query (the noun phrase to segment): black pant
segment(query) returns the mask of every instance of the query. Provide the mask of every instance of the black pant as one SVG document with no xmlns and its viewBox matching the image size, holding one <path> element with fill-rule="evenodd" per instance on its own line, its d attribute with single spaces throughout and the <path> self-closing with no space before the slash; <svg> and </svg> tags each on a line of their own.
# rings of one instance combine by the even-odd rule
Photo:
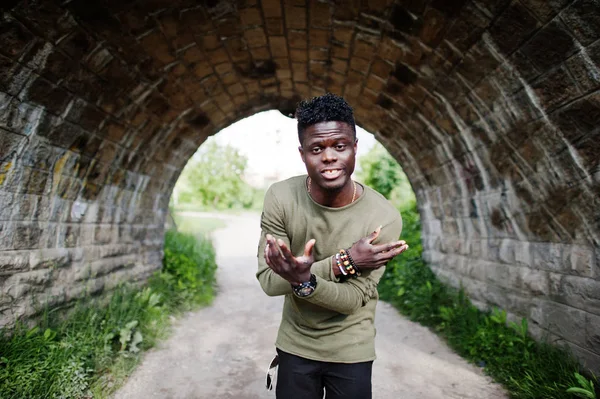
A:
<svg viewBox="0 0 600 399">
<path fill-rule="evenodd" d="M 276 398 L 281 399 L 322 399 L 325 390 L 327 399 L 372 399 L 371 387 L 372 361 L 366 362 L 349 364 L 325 362 L 310 360 L 277 350 L 279 355 L 279 364 L 276 391 Z"/>
</svg>

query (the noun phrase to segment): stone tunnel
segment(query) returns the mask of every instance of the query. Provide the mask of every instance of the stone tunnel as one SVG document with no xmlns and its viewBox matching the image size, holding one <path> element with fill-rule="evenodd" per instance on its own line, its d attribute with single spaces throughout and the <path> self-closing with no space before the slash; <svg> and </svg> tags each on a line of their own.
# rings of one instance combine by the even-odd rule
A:
<svg viewBox="0 0 600 399">
<path fill-rule="evenodd" d="M 33 318 L 41 303 L 56 306 L 106 291 L 123 281 L 142 281 L 161 266 L 164 223 L 172 190 L 184 165 L 206 138 L 242 118 L 263 110 L 277 109 L 290 117 L 298 100 L 329 92 L 343 95 L 354 108 L 358 123 L 377 137 L 404 168 L 415 191 L 422 220 L 424 256 L 439 277 L 453 285 L 463 285 L 478 307 L 497 306 L 507 310 L 511 318 L 527 317 L 533 336 L 569 346 L 585 365 L 600 371 L 600 2 L 596 0 L 338 0 L 334 1 L 270 0 L 254 1 L 178 0 L 4 0 L 0 30 L 0 325 L 9 326 L 18 318 Z"/>
</svg>

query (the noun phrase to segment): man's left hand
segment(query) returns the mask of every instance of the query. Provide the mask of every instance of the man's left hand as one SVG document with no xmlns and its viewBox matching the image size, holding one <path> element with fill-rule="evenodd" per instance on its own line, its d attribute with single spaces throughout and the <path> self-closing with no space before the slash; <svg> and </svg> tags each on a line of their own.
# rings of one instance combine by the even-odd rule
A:
<svg viewBox="0 0 600 399">
<path fill-rule="evenodd" d="M 314 261 L 313 250 L 316 240 L 312 239 L 306 243 L 303 256 L 298 257 L 294 257 L 292 253 L 283 240 L 275 238 L 267 233 L 264 257 L 267 264 L 273 271 L 289 282 L 294 285 L 309 281 L 311 274 L 310 269 Z"/>
</svg>

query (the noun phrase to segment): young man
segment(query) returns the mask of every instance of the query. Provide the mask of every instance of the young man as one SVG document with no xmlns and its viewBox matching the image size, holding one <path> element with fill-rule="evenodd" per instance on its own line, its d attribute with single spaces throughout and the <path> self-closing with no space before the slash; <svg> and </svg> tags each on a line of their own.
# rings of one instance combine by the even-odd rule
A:
<svg viewBox="0 0 600 399">
<path fill-rule="evenodd" d="M 327 399 L 371 399 L 371 370 L 375 355 L 374 342 L 375 332 L 374 323 L 375 309 L 378 298 L 377 285 L 387 262 L 409 248 L 404 241 L 398 241 L 402 227 L 402 220 L 398 211 L 380 194 L 351 180 L 355 165 L 357 142 L 352 108 L 340 97 L 327 94 L 300 103 L 296 112 L 301 157 L 306 166 L 308 176 L 298 176 L 272 185 L 266 193 L 261 221 L 262 235 L 259 243 L 257 279 L 268 296 L 285 295 L 284 309 L 276 343 L 279 360 L 276 394 L 279 399 L 322 399 L 324 389 Z"/>
</svg>

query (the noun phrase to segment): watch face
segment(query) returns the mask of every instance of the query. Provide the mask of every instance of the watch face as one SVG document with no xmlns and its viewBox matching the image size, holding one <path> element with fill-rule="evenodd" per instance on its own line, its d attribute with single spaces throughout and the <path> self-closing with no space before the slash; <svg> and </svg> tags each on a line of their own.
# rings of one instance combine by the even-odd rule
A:
<svg viewBox="0 0 600 399">
<path fill-rule="evenodd" d="M 301 297 L 304 297 L 310 295 L 314 291 L 314 287 L 310 286 L 305 286 L 297 290 L 297 295 Z"/>
<path fill-rule="evenodd" d="M 311 295 L 315 290 L 317 285 L 316 276 L 313 274 L 311 274 L 311 278 L 308 282 L 304 282 L 297 286 L 293 288 L 293 292 L 298 296 L 301 297 L 305 297 Z"/>
</svg>

